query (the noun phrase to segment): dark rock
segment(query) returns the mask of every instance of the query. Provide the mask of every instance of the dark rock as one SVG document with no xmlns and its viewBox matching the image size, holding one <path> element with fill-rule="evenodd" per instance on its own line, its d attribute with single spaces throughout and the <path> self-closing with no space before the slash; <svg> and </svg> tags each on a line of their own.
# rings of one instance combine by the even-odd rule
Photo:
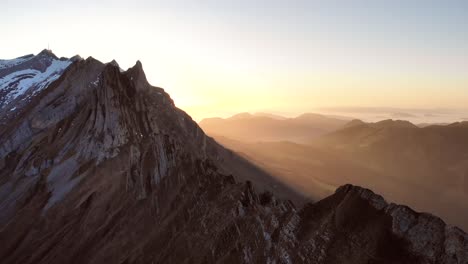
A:
<svg viewBox="0 0 468 264">
<path fill-rule="evenodd" d="M 6 263 L 467 263 L 468 236 L 458 228 L 446 226 L 438 217 L 417 213 L 406 207 L 386 203 L 384 199 L 368 190 L 349 185 L 339 188 L 334 195 L 298 210 L 291 202 L 277 199 L 271 190 L 258 195 L 254 183 L 238 181 L 243 178 L 237 171 L 227 172 L 219 157 L 225 150 L 208 137 L 187 114 L 176 107 L 165 90 L 149 85 L 140 62 L 125 72 L 120 72 L 116 65 L 106 65 L 91 58 L 84 60 L 75 60 L 57 80 L 53 82 L 22 109 L 22 115 L 0 126 L 0 210 L 0 259 Z M 222 158 L 235 159 L 234 154 Z"/>
</svg>

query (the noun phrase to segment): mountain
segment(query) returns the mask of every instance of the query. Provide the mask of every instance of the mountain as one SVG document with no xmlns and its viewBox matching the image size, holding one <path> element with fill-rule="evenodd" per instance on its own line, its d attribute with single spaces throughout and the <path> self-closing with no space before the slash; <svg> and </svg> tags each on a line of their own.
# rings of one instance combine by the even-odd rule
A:
<svg viewBox="0 0 468 264">
<path fill-rule="evenodd" d="M 333 132 L 321 138 L 318 143 L 332 149 L 336 149 L 342 152 L 367 161 L 373 168 L 399 169 L 403 172 L 411 168 L 415 173 L 415 181 L 419 181 L 416 175 L 426 174 L 425 181 L 451 184 L 457 190 L 468 194 L 468 186 L 464 185 L 468 172 L 468 168 L 464 165 L 468 155 L 466 151 L 468 144 L 468 122 L 455 123 L 448 125 L 432 125 L 421 128 L 406 121 L 385 120 L 377 123 L 364 123 L 353 126 L 348 126 L 343 129 Z M 453 178 L 447 178 L 448 175 L 454 175 Z M 400 165 L 395 168 L 395 164 Z"/>
<path fill-rule="evenodd" d="M 417 210 L 433 213 L 441 217 L 450 224 L 458 225 L 464 229 L 468 229 L 468 214 L 464 213 L 468 210 L 467 196 L 446 184 L 424 185 L 426 175 L 419 175 L 422 183 L 414 183 L 414 173 L 407 168 L 403 168 L 397 173 L 395 168 L 377 168 L 372 166 L 368 159 L 343 152 L 339 149 L 334 149 L 327 146 L 314 146 L 289 142 L 260 142 L 254 143 L 238 141 L 222 137 L 215 137 L 216 141 L 228 148 L 233 150 L 243 157 L 269 173 L 275 178 L 289 186 L 304 196 L 314 200 L 318 200 L 332 194 L 338 186 L 348 183 L 353 183 L 373 190 L 383 195 L 392 201 L 408 205 Z M 453 176 L 448 173 L 437 175 L 439 177 Z M 398 163 L 394 163 L 394 167 L 398 167 Z"/>
<path fill-rule="evenodd" d="M 315 146 L 330 153 L 355 162 L 362 166 L 380 173 L 391 179 L 415 190 L 421 190 L 420 198 L 417 207 L 428 211 L 428 206 L 434 207 L 431 211 L 445 217 L 452 222 L 468 229 L 468 205 L 467 201 L 468 197 L 468 152 L 468 122 L 455 123 L 448 125 L 434 125 L 423 127 L 419 127 L 406 121 L 390 120 L 386 120 L 375 123 L 354 123 L 314 141 Z"/>
<path fill-rule="evenodd" d="M 50 51 L 27 59 L 42 61 L 41 56 L 47 57 L 43 68 L 37 68 L 35 74 L 20 77 L 21 65 L 23 60 L 1 61 L 4 72 L 0 73 L 2 100 L 0 135 L 0 256 L 2 263 L 467 263 L 468 236 L 461 229 L 447 225 L 435 216 L 416 212 L 404 206 L 389 204 L 380 196 L 358 186 L 344 185 L 328 198 L 298 208 L 290 201 L 278 199 L 276 189 L 268 190 L 268 185 L 256 186 L 245 179 L 260 181 L 268 175 L 210 139 L 186 113 L 176 107 L 168 94 L 163 89 L 149 85 L 140 62 L 124 72 L 115 62 L 104 64 L 92 58 L 59 59 L 68 65 L 36 83 L 36 76 L 43 76 L 57 59 Z M 23 85 L 30 79 L 32 85 Z"/>
<path fill-rule="evenodd" d="M 446 123 L 440 122 L 442 123 L 420 123 L 416 125 L 419 127 L 423 127 L 421 128 L 425 127 L 437 125 L 440 126 L 444 126 L 452 124 L 450 123 Z"/>
<path fill-rule="evenodd" d="M 268 117 L 274 119 L 282 120 L 287 119 L 286 117 L 279 115 L 268 113 L 261 112 L 257 112 L 253 114 L 254 116 L 261 117 Z"/>
<path fill-rule="evenodd" d="M 203 119 L 199 124 L 202 129 L 207 133 L 211 135 L 224 136 L 232 139 L 251 142 L 262 141 L 277 141 L 284 140 L 302 143 L 310 141 L 311 139 L 338 129 L 347 123 L 349 120 L 325 116 L 318 114 L 307 113 L 294 118 L 287 118 L 274 115 L 270 115 L 262 113 L 253 114 L 247 113 L 241 113 L 228 118 L 211 118 Z"/>
<path fill-rule="evenodd" d="M 2 76 L 0 83 L 2 89 L 0 92 L 0 110 L 6 110 L 8 107 L 10 111 L 14 111 L 16 107 L 26 104 L 32 97 L 58 78 L 62 73 L 72 62 L 72 60 L 63 59 L 59 59 L 48 50 L 44 50 L 36 56 L 30 55 L 25 56 L 12 60 L 0 60 L 0 76 Z"/>
</svg>

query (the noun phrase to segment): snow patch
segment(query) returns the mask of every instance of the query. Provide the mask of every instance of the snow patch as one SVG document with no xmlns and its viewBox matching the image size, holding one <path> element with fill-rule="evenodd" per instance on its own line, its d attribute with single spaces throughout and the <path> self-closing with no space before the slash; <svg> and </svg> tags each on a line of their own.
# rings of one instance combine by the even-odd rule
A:
<svg viewBox="0 0 468 264">
<path fill-rule="evenodd" d="M 0 60 L 0 70 L 3 69 L 12 67 L 20 64 L 24 62 L 29 60 L 35 56 L 25 56 L 27 57 L 22 57 L 14 59 L 8 60 Z"/>
<path fill-rule="evenodd" d="M 7 93 L 5 97 L 4 105 L 6 105 L 15 99 L 23 95 L 32 88 L 33 90 L 33 95 L 47 87 L 51 83 L 59 78 L 63 72 L 72 62 L 70 61 L 53 60 L 50 66 L 43 72 L 37 71 L 39 70 L 29 69 L 14 72 L 4 77 L 0 78 L 0 90 L 7 90 Z"/>
</svg>

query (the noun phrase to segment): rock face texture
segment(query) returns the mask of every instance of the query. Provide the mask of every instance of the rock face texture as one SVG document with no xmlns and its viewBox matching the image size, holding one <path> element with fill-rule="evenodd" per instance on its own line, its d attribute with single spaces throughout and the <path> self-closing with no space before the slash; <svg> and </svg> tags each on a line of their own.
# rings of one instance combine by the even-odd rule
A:
<svg viewBox="0 0 468 264">
<path fill-rule="evenodd" d="M 164 90 L 148 84 L 140 62 L 123 72 L 115 62 L 104 64 L 92 58 L 60 61 L 69 63 L 53 73 L 54 79 L 39 88 L 35 85 L 23 88 L 27 104 L 20 95 L 14 98 L 16 108 L 12 109 L 10 100 L 0 110 L 0 263 L 468 263 L 468 237 L 461 229 L 447 226 L 438 217 L 417 213 L 406 207 L 386 203 L 383 198 L 365 189 L 349 185 L 339 188 L 334 195 L 299 209 L 291 202 L 277 198 L 276 194 L 259 189 L 245 179 L 258 180 L 256 172 L 247 177 L 234 168 L 235 164 L 222 148 L 206 135 L 187 114 L 177 108 Z M 0 63 L 0 82 L 16 76 L 11 67 L 17 67 L 43 56 L 49 60 L 43 68 L 36 71 L 44 73 L 57 58 L 48 51 L 38 55 Z M 9 81 L 0 90 L 4 94 L 12 94 L 17 87 Z M 3 102 L 12 96 L 0 97 Z"/>
</svg>

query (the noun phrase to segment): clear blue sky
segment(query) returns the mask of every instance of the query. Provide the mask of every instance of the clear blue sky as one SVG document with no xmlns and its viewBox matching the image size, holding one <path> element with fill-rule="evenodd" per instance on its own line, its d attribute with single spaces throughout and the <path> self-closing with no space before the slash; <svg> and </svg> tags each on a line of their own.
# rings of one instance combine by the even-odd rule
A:
<svg viewBox="0 0 468 264">
<path fill-rule="evenodd" d="M 361 0 L 323 1 L 244 1 L 107 1 L 52 1 L 0 0 L 0 30 L 1 34 L 0 57 L 5 59 L 38 52 L 49 44 L 57 56 L 92 56 L 105 62 L 115 59 L 125 68 L 133 65 L 136 60 L 140 59 L 152 84 L 162 86 L 173 96 L 177 104 L 197 118 L 243 111 L 278 111 L 303 112 L 316 107 L 351 106 L 373 106 L 427 108 L 435 107 L 462 108 L 468 100 L 468 1 L 365 1 Z"/>
</svg>

